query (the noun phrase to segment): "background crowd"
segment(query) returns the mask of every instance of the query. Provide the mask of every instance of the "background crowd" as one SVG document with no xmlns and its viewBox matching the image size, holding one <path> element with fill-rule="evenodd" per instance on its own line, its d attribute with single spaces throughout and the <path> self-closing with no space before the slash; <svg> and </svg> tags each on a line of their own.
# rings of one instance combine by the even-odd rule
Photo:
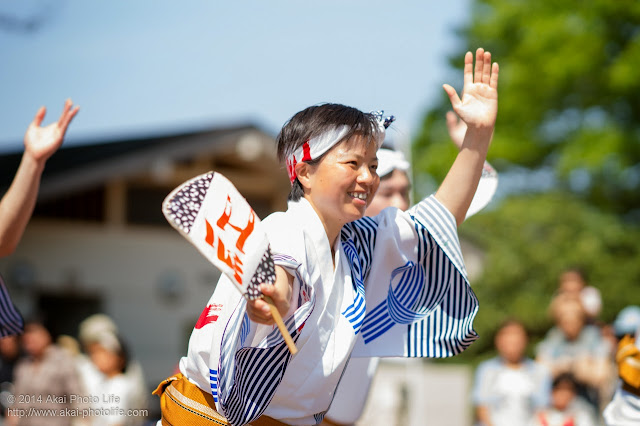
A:
<svg viewBox="0 0 640 426">
<path fill-rule="evenodd" d="M 477 425 L 517 425 L 540 426 L 556 425 L 591 426 L 604 424 L 603 412 L 612 399 L 619 382 L 616 355 L 618 343 L 625 335 L 633 336 L 640 327 L 640 306 L 629 306 L 620 311 L 615 321 L 610 324 L 599 320 L 602 304 L 600 290 L 588 284 L 585 273 L 580 268 L 570 268 L 560 274 L 557 290 L 550 301 L 548 312 L 554 323 L 543 339 L 530 347 L 528 333 L 524 323 L 517 319 L 509 319 L 498 328 L 494 340 L 497 356 L 480 363 L 476 370 L 472 398 Z M 528 356 L 531 351 L 535 354 L 533 359 Z"/>
</svg>

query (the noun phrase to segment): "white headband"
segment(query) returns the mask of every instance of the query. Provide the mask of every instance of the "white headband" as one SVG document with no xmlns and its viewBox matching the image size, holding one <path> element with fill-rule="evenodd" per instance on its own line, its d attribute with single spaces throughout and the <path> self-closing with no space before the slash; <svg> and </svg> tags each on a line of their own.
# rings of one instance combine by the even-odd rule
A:
<svg viewBox="0 0 640 426">
<path fill-rule="evenodd" d="M 293 185 L 297 176 L 295 169 L 296 165 L 302 161 L 310 161 L 319 157 L 335 145 L 344 139 L 351 129 L 349 126 L 343 125 L 335 128 L 307 141 L 287 157 L 286 164 L 291 184 Z M 376 141 L 379 149 L 384 139 L 386 129 L 395 119 L 394 115 L 383 119 L 383 110 L 370 113 L 376 117 L 378 124 L 378 131 L 376 135 Z"/>
<path fill-rule="evenodd" d="M 395 170 L 407 171 L 410 166 L 403 153 L 399 151 L 395 151 L 384 148 L 377 151 L 378 161 L 377 173 L 381 178 Z"/>
</svg>

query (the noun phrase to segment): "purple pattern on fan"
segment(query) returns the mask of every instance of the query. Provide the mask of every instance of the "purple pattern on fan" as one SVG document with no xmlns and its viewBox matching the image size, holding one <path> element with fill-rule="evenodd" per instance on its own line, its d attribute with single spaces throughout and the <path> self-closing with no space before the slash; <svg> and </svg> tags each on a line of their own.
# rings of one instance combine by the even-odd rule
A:
<svg viewBox="0 0 640 426">
<path fill-rule="evenodd" d="M 215 173 L 211 172 L 188 181 L 171 199 L 166 207 L 168 215 L 172 222 L 184 232 L 188 234 L 202 205 L 207 191 Z"/>
<path fill-rule="evenodd" d="M 275 265 L 269 245 L 264 253 L 256 270 L 247 288 L 247 291 L 245 297 L 249 300 L 253 300 L 259 298 L 262 294 L 259 289 L 259 285 L 263 283 L 271 284 L 271 285 L 275 284 Z"/>
</svg>

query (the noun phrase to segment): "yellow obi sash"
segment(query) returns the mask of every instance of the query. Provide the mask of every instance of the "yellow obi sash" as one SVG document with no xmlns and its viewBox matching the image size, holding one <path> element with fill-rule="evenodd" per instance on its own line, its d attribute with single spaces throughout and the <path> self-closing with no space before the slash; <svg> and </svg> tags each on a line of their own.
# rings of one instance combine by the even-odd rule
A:
<svg viewBox="0 0 640 426">
<path fill-rule="evenodd" d="M 161 400 L 162 426 L 171 426 L 190 425 L 194 426 L 229 425 L 227 419 L 216 411 L 213 396 L 192 383 L 180 373 L 166 379 L 159 384 L 152 394 L 160 396 Z M 286 426 L 286 424 L 266 416 L 261 416 L 250 424 L 250 426 Z"/>
</svg>

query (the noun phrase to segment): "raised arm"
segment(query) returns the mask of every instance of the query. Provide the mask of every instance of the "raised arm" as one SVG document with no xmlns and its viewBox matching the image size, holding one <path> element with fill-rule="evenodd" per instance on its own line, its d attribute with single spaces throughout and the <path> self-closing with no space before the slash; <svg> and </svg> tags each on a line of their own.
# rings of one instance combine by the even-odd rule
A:
<svg viewBox="0 0 640 426">
<path fill-rule="evenodd" d="M 464 139 L 466 133 L 467 127 L 464 121 L 460 120 L 456 113 L 452 111 L 448 111 L 446 114 L 446 122 L 448 130 L 449 135 L 451 140 L 458 149 L 461 149 Z"/>
<path fill-rule="evenodd" d="M 480 48 L 476 52 L 475 72 L 473 65 L 473 56 L 470 51 L 465 55 L 463 95 L 461 99 L 454 88 L 446 84 L 443 87 L 450 99 L 454 111 L 467 126 L 467 130 L 459 153 L 457 157 L 435 196 L 454 216 L 458 225 L 462 223 L 476 191 L 495 125 L 498 102 L 497 92 L 499 67 L 497 63 L 491 63 L 491 54 Z"/>
<path fill-rule="evenodd" d="M 46 114 L 46 107 L 41 107 L 26 131 L 24 142 L 25 149 L 18 170 L 10 187 L 0 202 L 0 257 L 8 256 L 14 251 L 22 236 L 33 211 L 36 202 L 41 176 L 47 160 L 61 146 L 68 125 L 79 110 L 77 106 L 73 108 L 71 100 L 67 100 L 64 106 L 63 113 L 58 121 L 45 127 L 40 126 Z"/>
</svg>

